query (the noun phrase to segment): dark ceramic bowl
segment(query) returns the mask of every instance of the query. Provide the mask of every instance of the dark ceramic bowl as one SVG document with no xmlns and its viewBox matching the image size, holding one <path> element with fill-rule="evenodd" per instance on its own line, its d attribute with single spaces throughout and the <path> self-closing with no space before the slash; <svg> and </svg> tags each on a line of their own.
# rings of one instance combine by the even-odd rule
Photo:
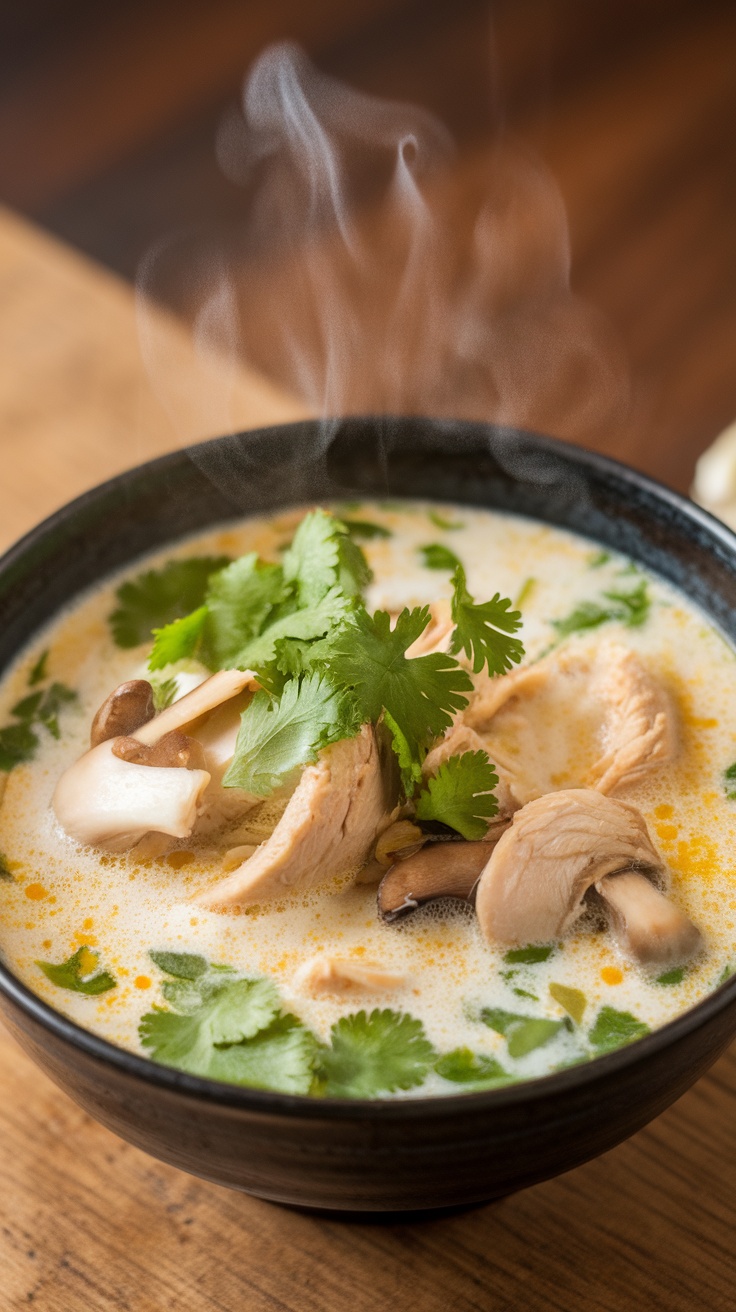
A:
<svg viewBox="0 0 736 1312">
<path fill-rule="evenodd" d="M 716 1060 L 736 1031 L 736 977 L 668 1026 L 620 1051 L 567 1071 L 494 1092 L 381 1102 L 318 1100 L 231 1087 L 179 1073 L 112 1046 L 58 1014 L 0 966 L 0 1004 L 9 1029 L 45 1072 L 103 1124 L 155 1156 L 207 1179 L 285 1203 L 349 1213 L 414 1211 L 454 1207 L 490 1199 L 553 1176 L 615 1146 L 670 1105 Z M 511 511 L 580 532 L 627 555 L 682 589 L 736 645 L 736 536 L 684 499 L 612 461 L 537 436 L 475 424 L 366 419 L 346 421 L 329 433 L 312 422 L 221 439 L 135 469 L 79 498 L 28 535 L 0 562 L 0 669 L 5 667 L 40 625 L 83 588 L 153 549 L 227 519 L 313 500 L 386 495 L 438 499 Z"/>
</svg>

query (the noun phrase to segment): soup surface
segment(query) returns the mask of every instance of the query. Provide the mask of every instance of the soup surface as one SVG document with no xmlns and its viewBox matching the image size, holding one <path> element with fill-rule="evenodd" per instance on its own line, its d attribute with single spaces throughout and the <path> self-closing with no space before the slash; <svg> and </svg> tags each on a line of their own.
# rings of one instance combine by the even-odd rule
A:
<svg viewBox="0 0 736 1312">
<path fill-rule="evenodd" d="M 371 852 L 322 884 L 207 906 L 208 892 L 246 868 L 288 807 L 301 771 L 277 772 L 276 787 L 229 809 L 202 829 L 117 851 L 71 838 L 50 804 L 60 778 L 88 749 L 91 720 L 112 689 L 130 679 L 151 679 L 159 706 L 190 691 L 210 672 L 197 657 L 181 658 L 150 675 L 151 631 L 200 606 L 208 570 L 224 568 L 224 558 L 176 576 L 169 563 L 254 553 L 275 565 L 283 559 L 305 510 L 245 521 L 175 545 L 82 597 L 27 648 L 0 686 L 0 764 L 5 771 L 0 820 L 0 951 L 9 968 L 52 1006 L 109 1041 L 162 1062 L 236 1083 L 339 1096 L 400 1096 L 463 1092 L 538 1076 L 611 1050 L 669 1021 L 724 981 L 736 960 L 736 782 L 727 773 L 736 756 L 735 653 L 687 600 L 622 558 L 573 535 L 520 518 L 466 507 L 404 502 L 337 506 L 373 573 L 365 588 L 366 612 L 398 612 L 452 598 L 457 560 L 464 566 L 470 599 L 507 598 L 522 612 L 523 664 L 544 674 L 499 709 L 479 735 L 499 777 L 496 817 L 479 774 L 481 804 L 463 810 L 464 839 L 489 836 L 546 794 L 586 788 L 610 727 L 595 661 L 632 652 L 667 700 L 669 751 L 608 789 L 615 802 L 633 804 L 646 823 L 669 902 L 702 936 L 682 957 L 637 955 L 597 893 L 586 894 L 570 924 L 540 943 L 538 935 L 490 938 L 469 899 L 439 895 L 394 921 L 377 914 L 377 882 L 406 855 L 461 838 L 438 801 L 416 802 L 432 775 L 417 773 L 413 806 L 400 800 L 383 825 L 409 824 L 380 864 Z M 275 675 L 273 710 L 288 696 Z M 514 798 L 504 813 L 504 789 L 509 781 Z"/>
</svg>

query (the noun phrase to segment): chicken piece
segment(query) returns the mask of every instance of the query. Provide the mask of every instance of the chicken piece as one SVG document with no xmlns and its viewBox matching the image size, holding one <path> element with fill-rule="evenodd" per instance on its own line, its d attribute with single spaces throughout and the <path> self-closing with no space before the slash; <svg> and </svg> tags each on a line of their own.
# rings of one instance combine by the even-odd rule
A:
<svg viewBox="0 0 736 1312">
<path fill-rule="evenodd" d="M 511 825 L 497 843 L 477 885 L 476 910 L 483 935 L 489 940 L 510 944 L 547 943 L 564 935 L 585 911 L 584 895 L 594 886 L 607 909 L 624 949 L 642 963 L 673 964 L 689 959 L 702 943 L 700 933 L 692 923 L 656 886 L 664 881 L 665 867 L 651 840 L 644 818 L 634 806 L 586 788 L 555 792 L 531 802 L 516 813 Z"/>
<path fill-rule="evenodd" d="M 367 859 L 379 833 L 388 822 L 391 807 L 379 762 L 378 746 L 373 728 L 365 724 L 358 735 L 324 749 L 315 763 L 306 767 L 296 788 L 270 838 L 231 875 L 202 892 L 196 901 L 212 909 L 263 902 L 331 881 L 348 872 L 357 872 Z"/>
<path fill-rule="evenodd" d="M 312 959 L 299 971 L 296 983 L 305 991 L 312 994 L 340 994 L 359 991 L 371 993 L 394 992 L 406 985 L 408 976 L 388 969 L 380 963 L 361 959 L 322 956 Z"/>
<path fill-rule="evenodd" d="M 430 622 L 422 634 L 407 648 L 406 653 L 407 658 L 413 658 L 437 652 L 448 652 L 454 624 L 451 614 L 450 599 L 440 598 L 429 604 L 431 618 Z"/>
<path fill-rule="evenodd" d="M 594 647 L 572 645 L 528 667 L 499 678 L 479 677 L 469 707 L 459 715 L 452 733 L 457 733 L 461 724 L 474 731 L 519 805 L 561 788 L 590 785 L 605 793 L 624 788 L 672 759 L 677 749 L 676 715 L 667 691 L 645 666 L 637 654 L 621 644 L 607 643 Z"/>
<path fill-rule="evenodd" d="M 599 792 L 607 794 L 638 781 L 653 769 L 665 764 L 676 755 L 677 739 L 674 709 L 671 700 L 663 686 L 651 675 L 634 652 L 621 646 L 609 649 L 608 658 L 596 663 L 593 685 L 594 693 L 608 707 L 605 731 L 606 750 L 592 768 L 588 779 Z"/>
</svg>

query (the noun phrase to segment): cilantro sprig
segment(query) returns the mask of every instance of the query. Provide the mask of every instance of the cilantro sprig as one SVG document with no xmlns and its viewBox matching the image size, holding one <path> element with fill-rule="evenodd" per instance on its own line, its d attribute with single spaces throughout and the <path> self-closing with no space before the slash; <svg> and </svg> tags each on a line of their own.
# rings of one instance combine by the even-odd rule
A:
<svg viewBox="0 0 736 1312">
<path fill-rule="evenodd" d="M 229 563 L 229 556 L 213 557 L 194 557 L 183 560 L 172 560 L 158 570 L 148 570 L 134 579 L 124 582 L 116 591 L 117 607 L 108 618 L 114 642 L 122 648 L 132 648 L 147 641 L 155 627 L 162 627 L 188 614 L 202 604 L 209 578 Z"/>
<path fill-rule="evenodd" d="M 427 1038 L 422 1023 L 408 1014 L 388 1009 L 375 1009 L 369 1014 L 364 1010 L 341 1018 L 332 1026 L 330 1046 L 321 1052 L 317 1074 L 323 1091 L 329 1096 L 349 1098 L 370 1098 L 381 1094 L 410 1089 L 423 1083 L 436 1058 L 435 1050 Z"/>
<path fill-rule="evenodd" d="M 454 593 L 451 605 L 451 611 L 455 626 L 452 637 L 450 650 L 456 654 L 462 651 L 470 662 L 474 673 L 479 673 L 485 665 L 492 676 L 505 673 L 524 656 L 524 647 L 520 640 L 512 636 L 522 625 L 521 613 L 513 609 L 511 600 L 502 598 L 498 592 L 489 602 L 476 603 L 467 589 L 465 572 L 462 566 L 458 564 L 452 578 Z"/>
<path fill-rule="evenodd" d="M 639 627 L 644 624 L 649 615 L 651 604 L 647 580 L 643 579 L 630 591 L 612 590 L 602 593 L 602 601 L 586 600 L 578 604 L 568 616 L 551 622 L 561 639 L 574 633 L 588 631 L 610 622 L 619 622 L 629 627 Z"/>
<path fill-rule="evenodd" d="M 443 822 L 469 840 L 480 840 L 486 835 L 489 820 L 498 813 L 498 804 L 494 791 L 500 781 L 485 752 L 479 750 L 449 757 L 429 780 L 416 801 L 416 815 L 419 820 Z"/>
<path fill-rule="evenodd" d="M 0 772 L 10 772 L 15 766 L 33 759 L 40 744 L 37 728 L 41 726 L 56 739 L 60 738 L 59 716 L 63 708 L 77 702 L 77 693 L 60 681 L 53 681 L 45 688 L 38 688 L 38 684 L 47 678 L 48 651 L 44 651 L 29 673 L 28 686 L 35 689 L 19 700 L 11 709 L 12 720 L 0 729 Z"/>
<path fill-rule="evenodd" d="M 109 971 L 97 971 L 98 954 L 87 947 L 82 946 L 63 963 L 52 963 L 39 961 L 35 963 L 52 983 L 59 987 L 88 996 L 97 996 L 116 987 L 117 981 Z"/>
</svg>

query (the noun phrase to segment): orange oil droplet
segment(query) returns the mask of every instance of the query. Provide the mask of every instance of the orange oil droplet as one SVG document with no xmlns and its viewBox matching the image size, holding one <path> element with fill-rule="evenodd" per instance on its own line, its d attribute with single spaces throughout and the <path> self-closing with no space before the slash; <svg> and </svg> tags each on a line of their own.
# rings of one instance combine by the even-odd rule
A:
<svg viewBox="0 0 736 1312">
<path fill-rule="evenodd" d="M 27 898 L 36 901 L 40 900 L 47 896 L 47 890 L 39 883 L 32 883 L 27 885 L 24 891 Z"/>
<path fill-rule="evenodd" d="M 141 989 L 147 989 L 151 987 L 151 979 L 148 977 L 143 975 L 139 975 L 134 982 L 136 988 Z"/>
<path fill-rule="evenodd" d="M 195 856 L 193 852 L 184 850 L 179 850 L 170 853 L 166 858 L 167 864 L 174 869 L 179 869 L 189 864 L 195 860 Z"/>
<path fill-rule="evenodd" d="M 623 980 L 623 973 L 619 968 L 613 967 L 604 967 L 601 971 L 601 978 L 603 982 L 609 985 L 615 985 L 620 984 Z"/>
<path fill-rule="evenodd" d="M 672 819 L 674 815 L 674 807 L 670 804 L 660 804 L 655 809 L 654 814 L 657 819 L 666 820 Z"/>
</svg>

